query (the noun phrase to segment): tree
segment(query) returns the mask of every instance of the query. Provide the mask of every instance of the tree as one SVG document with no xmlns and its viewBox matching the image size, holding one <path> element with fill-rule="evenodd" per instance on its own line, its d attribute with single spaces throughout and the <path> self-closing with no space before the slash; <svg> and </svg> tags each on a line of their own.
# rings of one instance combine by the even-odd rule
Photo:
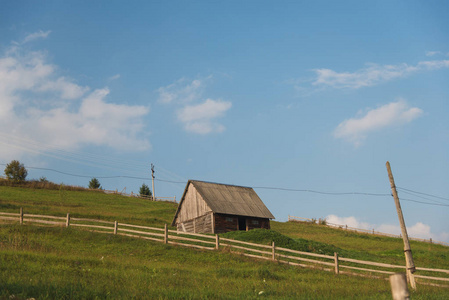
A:
<svg viewBox="0 0 449 300">
<path fill-rule="evenodd" d="M 24 182 L 26 178 L 28 173 L 26 169 L 23 164 L 16 160 L 14 160 L 7 164 L 4 173 L 6 175 L 7 179 L 15 182 L 18 183 Z"/>
<path fill-rule="evenodd" d="M 140 195 L 149 196 L 150 196 L 151 198 L 152 194 L 150 190 L 149 186 L 144 183 L 143 182 L 142 186 L 141 186 L 139 191 Z"/>
<path fill-rule="evenodd" d="M 91 179 L 89 183 L 89 189 L 101 189 L 101 185 L 98 179 L 94 177 L 94 178 Z"/>
</svg>

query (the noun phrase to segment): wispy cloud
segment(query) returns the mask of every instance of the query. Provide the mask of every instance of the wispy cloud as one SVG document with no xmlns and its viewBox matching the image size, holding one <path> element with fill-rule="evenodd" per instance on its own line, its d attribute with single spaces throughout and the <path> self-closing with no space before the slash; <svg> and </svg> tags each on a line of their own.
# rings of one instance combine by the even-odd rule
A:
<svg viewBox="0 0 449 300">
<path fill-rule="evenodd" d="M 196 79 L 191 82 L 184 78 L 182 78 L 171 84 L 167 86 L 161 87 L 158 89 L 159 97 L 158 101 L 161 103 L 165 103 L 180 102 L 185 103 L 190 102 L 196 100 L 201 97 L 204 87 L 206 81 L 212 77 L 210 76 L 204 79 Z"/>
<path fill-rule="evenodd" d="M 409 107 L 405 100 L 401 100 L 384 105 L 378 108 L 369 110 L 359 117 L 347 119 L 340 123 L 334 131 L 334 137 L 340 139 L 344 139 L 352 143 L 353 143 L 357 148 L 370 132 L 378 131 L 388 127 L 402 125 L 410 122 L 421 116 L 423 112 L 420 108 L 414 107 Z"/>
<path fill-rule="evenodd" d="M 79 85 L 64 77 L 60 77 L 54 80 L 45 80 L 38 86 L 36 86 L 36 91 L 47 92 L 59 92 L 61 99 L 76 99 L 82 97 L 88 90 L 89 92 L 89 87 L 84 87 Z"/>
<path fill-rule="evenodd" d="M 111 81 L 119 79 L 121 76 L 120 74 L 115 74 L 117 75 L 114 75 L 108 78 L 109 81 Z"/>
<path fill-rule="evenodd" d="M 329 87 L 339 89 L 357 89 L 376 85 L 396 79 L 406 77 L 417 72 L 430 71 L 445 68 L 449 68 L 449 60 L 436 60 L 432 61 L 424 61 L 420 62 L 415 65 L 410 65 L 405 63 L 396 65 L 389 65 L 367 64 L 366 67 L 353 72 L 338 72 L 331 69 L 323 68 L 314 70 L 316 76 L 312 81 L 312 85 L 316 87 Z"/>
<path fill-rule="evenodd" d="M 387 224 L 371 224 L 367 222 L 360 221 L 360 220 L 353 216 L 347 217 L 341 217 L 334 215 L 330 215 L 326 217 L 326 221 L 333 224 L 350 227 L 367 230 L 373 230 L 384 233 L 399 235 L 401 234 L 401 230 L 399 225 Z M 436 240 L 444 242 L 449 242 L 449 232 L 444 232 L 436 233 L 432 232 L 431 227 L 428 225 L 421 222 L 417 222 L 416 224 L 407 227 L 407 231 L 409 236 L 414 238 L 427 239 L 431 239 Z"/>
<path fill-rule="evenodd" d="M 39 39 L 44 39 L 48 37 L 48 36 L 51 32 L 50 30 L 45 32 L 41 30 L 38 30 L 40 31 L 28 35 L 23 39 L 22 44 L 23 44 Z"/>
<path fill-rule="evenodd" d="M 442 52 L 440 51 L 427 51 L 426 54 L 426 56 L 431 57 L 433 56 L 442 54 Z"/>
<path fill-rule="evenodd" d="M 185 130 L 191 132 L 201 134 L 206 134 L 214 132 L 220 132 L 224 131 L 225 127 L 215 121 L 218 118 L 224 116 L 225 112 L 231 108 L 232 104 L 231 102 L 216 100 L 208 99 L 202 103 L 194 105 L 188 105 L 179 110 L 177 116 L 178 118 L 184 125 Z"/>
<path fill-rule="evenodd" d="M 12 133 L 19 137 L 38 140 L 42 143 L 61 147 L 68 150 L 79 148 L 85 145 L 101 145 L 123 150 L 137 150 L 148 149 L 150 145 L 143 132 L 143 118 L 150 110 L 146 107 L 108 103 L 106 100 L 110 91 L 106 88 L 96 89 L 89 93 L 90 87 L 80 85 L 69 78 L 58 75 L 58 67 L 47 62 L 47 58 L 40 52 L 31 52 L 20 55 L 23 51 L 11 51 L 7 49 L 0 59 L 0 133 Z M 0 159 L 10 159 L 12 155 L 17 158 L 25 149 L 17 150 L 10 147 L 0 147 Z"/>
<path fill-rule="evenodd" d="M 159 97 L 158 102 L 165 104 L 170 104 L 176 107 L 176 112 L 177 120 L 182 123 L 185 130 L 192 133 L 201 134 L 219 133 L 224 131 L 225 127 L 221 124 L 217 122 L 218 118 L 224 117 L 226 112 L 232 107 L 232 103 L 228 101 L 210 99 L 202 100 L 202 95 L 207 82 L 213 77 L 211 76 L 201 79 L 197 79 L 190 81 L 184 78 L 178 80 L 172 84 L 162 87 L 158 89 Z"/>
</svg>

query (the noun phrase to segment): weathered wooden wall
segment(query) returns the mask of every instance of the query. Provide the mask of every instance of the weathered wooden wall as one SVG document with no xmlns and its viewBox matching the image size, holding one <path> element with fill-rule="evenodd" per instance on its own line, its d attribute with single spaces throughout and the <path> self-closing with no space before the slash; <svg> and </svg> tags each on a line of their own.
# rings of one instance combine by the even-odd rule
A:
<svg viewBox="0 0 449 300">
<path fill-rule="evenodd" d="M 188 220 L 177 224 L 177 230 L 180 232 L 206 233 L 214 233 L 213 230 L 213 213 L 210 212 L 205 215 L 201 216 L 198 217 L 191 220 Z"/>
<path fill-rule="evenodd" d="M 238 216 L 228 215 L 215 214 L 215 233 L 223 233 L 231 231 L 235 231 L 238 230 Z"/>
<path fill-rule="evenodd" d="M 231 231 L 238 231 L 238 222 L 239 216 L 233 215 L 215 214 L 215 233 L 223 233 Z M 242 217 L 246 219 L 246 226 L 247 230 L 249 230 L 257 228 L 270 229 L 270 224 L 269 219 L 260 218 L 252 217 Z"/>
<path fill-rule="evenodd" d="M 193 184 L 190 184 L 179 212 L 177 218 L 177 222 L 180 223 L 187 221 L 192 220 L 198 217 L 208 214 L 211 210 L 206 203 L 202 197 L 197 191 Z"/>
<path fill-rule="evenodd" d="M 252 217 L 248 217 L 246 218 L 247 230 L 249 230 L 259 228 L 266 229 L 270 229 L 270 223 L 269 219 L 257 218 Z"/>
</svg>

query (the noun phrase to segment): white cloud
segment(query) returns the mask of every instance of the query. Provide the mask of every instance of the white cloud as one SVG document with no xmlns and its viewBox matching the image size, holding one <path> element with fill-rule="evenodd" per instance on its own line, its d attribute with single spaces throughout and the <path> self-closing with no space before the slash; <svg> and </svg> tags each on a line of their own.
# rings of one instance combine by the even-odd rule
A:
<svg viewBox="0 0 449 300">
<path fill-rule="evenodd" d="M 427 51 L 426 54 L 426 56 L 430 57 L 433 56 L 438 55 L 443 53 L 440 51 Z"/>
<path fill-rule="evenodd" d="M 226 112 L 231 108 L 232 103 L 228 101 L 214 100 L 209 98 L 203 101 L 201 99 L 206 83 L 212 76 L 201 79 L 197 79 L 190 81 L 184 78 L 178 80 L 174 83 L 167 86 L 158 88 L 159 97 L 158 102 L 166 104 L 170 104 L 176 106 L 177 120 L 181 122 L 185 130 L 192 133 L 201 134 L 219 133 L 224 131 L 226 128 L 215 120 L 224 116 Z"/>
<path fill-rule="evenodd" d="M 158 101 L 161 103 L 167 103 L 178 102 L 185 103 L 190 102 L 199 98 L 202 94 L 204 85 L 204 81 L 212 77 L 209 77 L 205 79 L 196 79 L 190 82 L 185 82 L 188 81 L 184 78 L 179 79 L 174 83 L 164 87 L 161 87 L 158 89 L 159 97 Z"/>
<path fill-rule="evenodd" d="M 335 138 L 341 138 L 353 143 L 355 146 L 359 146 L 366 137 L 368 133 L 380 130 L 388 127 L 400 125 L 408 123 L 421 116 L 423 112 L 420 108 L 414 107 L 409 107 L 405 100 L 398 100 L 400 101 L 390 103 L 375 109 L 368 110 L 362 117 L 348 119 L 339 124 L 333 133 Z"/>
<path fill-rule="evenodd" d="M 43 112 L 39 111 L 33 113 L 37 118 L 38 127 L 42 130 L 41 135 L 53 145 L 65 147 L 75 147 L 79 144 L 105 145 L 113 148 L 127 150 L 143 150 L 148 149 L 149 143 L 145 139 L 139 140 L 138 133 L 142 132 L 143 126 L 142 117 L 149 112 L 148 108 L 141 106 L 132 106 L 107 103 L 104 100 L 110 91 L 106 88 L 96 90 L 83 99 L 78 110 L 72 112 L 62 108 L 58 108 Z M 70 138 L 60 138 L 67 134 Z M 50 135 L 44 134 L 51 131 Z"/>
<path fill-rule="evenodd" d="M 51 32 L 50 30 L 45 32 L 41 30 L 38 30 L 40 31 L 27 35 L 22 42 L 22 44 L 29 43 L 27 42 L 33 41 L 39 39 L 44 39 L 48 37 L 48 36 Z"/>
<path fill-rule="evenodd" d="M 111 81 L 119 79 L 121 76 L 120 74 L 115 74 L 117 75 L 114 75 L 108 78 L 109 81 Z"/>
<path fill-rule="evenodd" d="M 349 227 L 366 230 L 374 230 L 378 232 L 397 235 L 401 235 L 401 230 L 399 225 L 386 224 L 382 224 L 378 225 L 360 221 L 354 216 L 348 217 L 339 217 L 335 215 L 330 215 L 326 217 L 326 221 L 330 224 L 343 226 L 347 225 Z M 417 222 L 417 223 L 411 226 L 407 226 L 407 232 L 410 238 L 427 239 L 431 238 L 436 241 L 449 242 L 449 232 L 444 232 L 436 233 L 432 232 L 431 227 L 421 222 Z"/>
<path fill-rule="evenodd" d="M 312 82 L 312 85 L 319 87 L 329 87 L 341 89 L 356 89 L 364 87 L 372 86 L 398 78 L 402 78 L 421 71 L 429 71 L 444 68 L 449 68 L 449 60 L 437 60 L 433 61 L 424 61 L 420 62 L 414 66 L 406 64 L 388 65 L 368 64 L 365 68 L 352 72 L 337 72 L 333 70 L 324 68 L 320 69 L 315 69 L 316 77 Z"/>
<path fill-rule="evenodd" d="M 28 140 L 39 140 L 41 144 L 46 144 L 60 147 L 67 150 L 79 148 L 85 145 L 101 145 L 123 150 L 142 150 L 150 148 L 150 144 L 144 131 L 143 117 L 149 113 L 149 108 L 142 106 L 136 106 L 108 103 L 106 99 L 110 91 L 106 88 L 97 89 L 88 94 L 89 87 L 80 85 L 68 78 L 57 74 L 58 67 L 48 63 L 44 55 L 38 52 L 34 52 L 18 55 L 19 51 L 12 51 L 8 49 L 0 59 L 0 142 L 7 146 L 1 146 L 0 159 L 10 159 L 12 154 L 16 157 L 20 156 L 25 152 L 33 152 L 33 149 L 14 144 L 12 139 L 5 136 L 8 134 Z"/>
<path fill-rule="evenodd" d="M 354 217 L 353 216 L 349 217 L 339 217 L 335 215 L 330 215 L 326 217 L 326 221 L 331 224 L 344 225 L 348 225 L 346 226 L 356 228 L 363 229 L 373 229 L 373 226 L 368 223 L 359 221 Z"/>
<path fill-rule="evenodd" d="M 204 102 L 196 105 L 188 105 L 179 110 L 177 115 L 179 120 L 183 123 L 186 130 L 190 132 L 202 134 L 206 134 L 214 132 L 221 132 L 225 130 L 224 126 L 215 122 L 214 119 L 224 116 L 225 112 L 231 108 L 232 104 L 231 102 L 216 100 L 208 99 Z"/>
<path fill-rule="evenodd" d="M 62 99 L 75 99 L 79 98 L 85 94 L 89 89 L 89 87 L 83 87 L 76 84 L 72 82 L 64 77 L 60 77 L 54 81 L 47 81 L 42 83 L 37 89 L 39 91 L 50 91 L 59 92 Z"/>
</svg>

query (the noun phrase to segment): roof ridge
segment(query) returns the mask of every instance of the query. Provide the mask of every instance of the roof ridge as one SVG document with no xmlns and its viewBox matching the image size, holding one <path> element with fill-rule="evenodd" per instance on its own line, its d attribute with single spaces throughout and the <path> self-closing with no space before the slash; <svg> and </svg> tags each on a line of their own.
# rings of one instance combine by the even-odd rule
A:
<svg viewBox="0 0 449 300">
<path fill-rule="evenodd" d="M 215 182 L 200 180 L 188 180 L 188 182 L 193 182 L 191 183 L 197 182 L 211 184 L 213 184 L 225 186 L 232 186 L 236 187 L 245 188 L 253 189 L 253 187 L 239 185 L 231 184 L 227 184 Z"/>
</svg>

